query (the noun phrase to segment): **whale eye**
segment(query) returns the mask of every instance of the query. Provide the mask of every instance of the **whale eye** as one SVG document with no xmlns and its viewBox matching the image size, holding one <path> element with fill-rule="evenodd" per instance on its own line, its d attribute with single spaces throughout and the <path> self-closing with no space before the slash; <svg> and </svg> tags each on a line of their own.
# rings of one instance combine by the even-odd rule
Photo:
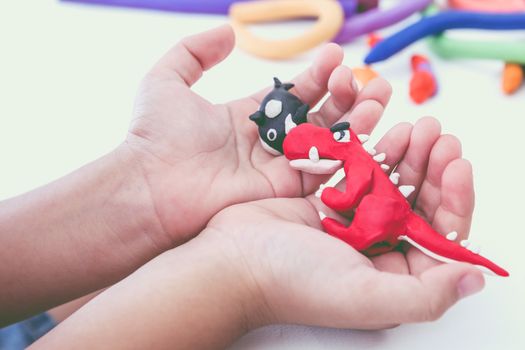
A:
<svg viewBox="0 0 525 350">
<path fill-rule="evenodd" d="M 276 100 L 272 100 L 268 101 L 265 107 L 265 113 L 268 118 L 274 118 L 278 116 L 281 112 L 282 110 L 282 101 Z"/>
<path fill-rule="evenodd" d="M 266 135 L 268 140 L 271 141 L 275 141 L 277 137 L 277 134 L 276 130 L 272 128 L 267 131 L 267 135 Z"/>
<path fill-rule="evenodd" d="M 340 130 L 335 132 L 334 131 L 333 136 L 334 140 L 338 142 L 345 143 L 350 142 L 350 134 L 349 130 Z"/>
</svg>

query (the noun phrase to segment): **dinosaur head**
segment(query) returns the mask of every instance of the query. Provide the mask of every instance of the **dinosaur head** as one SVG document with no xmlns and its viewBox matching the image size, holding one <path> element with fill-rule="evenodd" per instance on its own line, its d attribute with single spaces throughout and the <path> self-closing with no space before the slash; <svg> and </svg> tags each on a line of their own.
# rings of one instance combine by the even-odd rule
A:
<svg viewBox="0 0 525 350">
<path fill-rule="evenodd" d="M 361 155 L 363 151 L 361 143 L 357 135 L 351 130 L 349 122 L 342 122 L 335 125 L 328 129 L 316 126 L 312 124 L 302 124 L 292 129 L 285 139 L 283 147 L 285 156 L 290 160 L 290 165 L 295 169 L 314 174 L 333 174 L 344 165 L 344 162 L 352 161 L 352 157 Z"/>
</svg>

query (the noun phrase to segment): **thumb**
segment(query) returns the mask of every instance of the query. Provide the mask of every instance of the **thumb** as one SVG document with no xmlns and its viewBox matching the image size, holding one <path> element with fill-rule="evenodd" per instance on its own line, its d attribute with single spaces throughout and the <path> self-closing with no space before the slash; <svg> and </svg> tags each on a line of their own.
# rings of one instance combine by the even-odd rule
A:
<svg viewBox="0 0 525 350">
<path fill-rule="evenodd" d="M 448 309 L 458 301 L 482 290 L 485 283 L 482 272 L 478 269 L 468 264 L 450 263 L 452 264 L 443 264 L 430 269 L 421 274 L 420 278 L 426 297 L 423 298 L 423 303 L 427 305 L 426 309 L 420 315 L 420 320 L 435 320 L 442 316 Z"/>
<path fill-rule="evenodd" d="M 230 25 L 227 24 L 183 39 L 165 54 L 154 67 L 150 73 L 156 76 L 168 77 L 172 77 L 179 80 L 184 84 L 190 87 L 199 80 L 203 72 L 211 68 L 226 58 L 231 52 L 234 46 L 235 40 L 234 33 Z"/>
<path fill-rule="evenodd" d="M 437 320 L 452 306 L 459 300 L 480 291 L 484 286 L 484 278 L 480 270 L 468 264 L 453 263 L 439 265 L 424 272 L 418 277 L 410 275 L 402 275 L 369 269 L 367 274 L 361 274 L 361 278 L 352 282 L 354 288 L 358 283 L 364 291 L 365 297 L 346 298 L 345 302 L 339 299 L 339 311 L 346 315 L 359 315 L 362 322 L 358 325 L 363 328 L 372 329 L 386 325 L 421 322 Z M 351 290 L 352 286 L 340 286 L 338 290 Z"/>
</svg>

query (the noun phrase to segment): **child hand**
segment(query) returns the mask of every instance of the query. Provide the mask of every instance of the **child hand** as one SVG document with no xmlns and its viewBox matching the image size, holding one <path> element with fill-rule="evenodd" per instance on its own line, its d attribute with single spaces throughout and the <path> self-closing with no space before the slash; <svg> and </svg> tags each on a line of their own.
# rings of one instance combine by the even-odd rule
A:
<svg viewBox="0 0 525 350">
<path fill-rule="evenodd" d="M 224 348 L 247 331 L 271 323 L 287 323 L 358 329 L 381 329 L 404 323 L 435 320 L 458 300 L 480 290 L 485 282 L 479 270 L 467 264 L 449 264 L 441 265 L 411 248 L 405 253 L 393 252 L 369 259 L 341 241 L 321 231 L 317 212 L 322 206 L 314 196 L 308 198 L 268 199 L 232 206 L 222 211 L 211 220 L 204 232 L 184 245 L 161 254 L 87 304 L 39 341 L 38 345 L 46 348 L 67 347 L 96 347 L 129 348 L 174 347 L 193 349 Z M 468 235 L 474 203 L 471 165 L 461 158 L 461 146 L 455 137 L 440 134 L 439 123 L 427 117 L 413 126 L 407 123 L 398 125 L 386 134 L 376 147 L 378 151 L 388 151 L 391 168 L 396 165 L 402 179 L 416 185 L 417 190 L 411 199 L 415 207 L 440 233 L 457 229 L 463 239 Z M 142 322 L 138 322 L 133 315 L 140 315 Z"/>
<path fill-rule="evenodd" d="M 137 98 L 133 120 L 125 145 L 133 151 L 144 171 L 157 216 L 164 230 L 177 243 L 187 240 L 201 230 L 212 216 L 228 205 L 265 198 L 302 196 L 310 193 L 322 182 L 323 178 L 304 175 L 290 168 L 285 157 L 273 157 L 263 150 L 258 140 L 257 128 L 248 118 L 258 107 L 267 90 L 224 105 L 214 105 L 191 90 L 191 86 L 209 69 L 227 57 L 234 46 L 234 35 L 229 25 L 185 39 L 164 56 L 145 78 Z M 372 82 L 358 94 L 353 86 L 351 70 L 340 65 L 344 56 L 341 48 L 330 43 L 321 52 L 311 67 L 294 80 L 296 88 L 291 91 L 312 107 L 329 91 L 332 96 L 323 104 L 319 113 L 310 113 L 309 120 L 314 123 L 329 126 L 343 117 L 352 122 L 352 127 L 361 133 L 370 133 L 378 121 L 391 94 L 389 85 L 382 78 Z M 227 88 L 228 82 L 217 82 L 218 88 Z"/>
<path fill-rule="evenodd" d="M 230 261 L 243 261 L 247 281 L 258 287 L 254 289 L 261 301 L 261 323 L 291 323 L 343 328 L 374 329 L 390 327 L 402 323 L 436 320 L 459 299 L 478 291 L 483 287 L 484 280 L 479 270 L 467 264 L 449 264 L 441 265 L 412 248 L 407 253 L 393 252 L 369 259 L 344 243 L 320 231 L 320 223 L 317 212 L 321 205 L 317 199 L 311 196 L 305 199 L 270 199 L 234 206 L 224 210 L 212 219 L 204 236 L 219 236 L 236 247 L 238 256 L 230 257 Z M 468 235 L 474 203 L 473 181 L 470 164 L 461 158 L 461 147 L 457 139 L 449 135 L 440 136 L 440 126 L 433 118 L 421 119 L 413 128 L 410 124 L 400 124 L 387 133 L 377 146 L 378 151 L 388 151 L 391 166 L 396 165 L 402 179 L 416 185 L 417 189 L 411 199 L 417 211 L 429 220 L 439 232 L 459 231 L 462 239 Z"/>
</svg>

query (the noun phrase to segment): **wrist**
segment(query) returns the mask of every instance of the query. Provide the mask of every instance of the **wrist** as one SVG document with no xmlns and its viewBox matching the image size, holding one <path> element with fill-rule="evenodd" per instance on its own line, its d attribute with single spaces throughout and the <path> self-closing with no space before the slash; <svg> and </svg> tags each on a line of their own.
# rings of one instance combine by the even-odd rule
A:
<svg viewBox="0 0 525 350">
<path fill-rule="evenodd" d="M 136 238 L 149 240 L 151 244 L 157 251 L 157 255 L 173 247 L 174 243 L 171 237 L 167 233 L 158 217 L 156 208 L 153 200 L 149 183 L 141 163 L 137 159 L 133 151 L 124 143 L 111 152 L 108 156 L 108 160 L 101 160 L 109 163 L 112 168 L 109 181 L 112 181 L 113 185 L 109 192 L 107 201 L 112 207 L 107 213 L 106 222 L 113 232 L 123 235 L 123 240 L 127 241 L 131 238 Z"/>
<path fill-rule="evenodd" d="M 211 228 L 206 228 L 195 240 L 202 240 L 205 245 L 215 251 L 216 257 L 216 266 L 220 266 L 220 270 L 226 272 L 222 275 L 227 277 L 225 281 L 221 279 L 220 284 L 228 286 L 227 291 L 226 299 L 238 309 L 236 323 L 240 332 L 245 333 L 252 330 L 275 322 L 275 318 L 266 299 L 261 282 L 266 279 L 260 276 L 262 269 L 255 269 L 252 262 L 248 259 L 246 254 L 231 235 L 230 233 L 224 232 Z"/>
</svg>

